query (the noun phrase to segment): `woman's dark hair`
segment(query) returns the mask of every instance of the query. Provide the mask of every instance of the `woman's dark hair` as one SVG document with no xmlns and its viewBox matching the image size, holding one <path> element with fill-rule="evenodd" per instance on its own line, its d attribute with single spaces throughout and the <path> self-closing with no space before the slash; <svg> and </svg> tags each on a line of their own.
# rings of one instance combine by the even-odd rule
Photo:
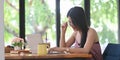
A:
<svg viewBox="0 0 120 60">
<path fill-rule="evenodd" d="M 87 32 L 89 28 L 87 27 L 89 27 L 87 23 L 86 16 L 84 11 L 83 8 L 79 7 L 78 8 L 77 6 L 72 8 L 68 11 L 67 16 L 68 17 L 70 17 L 74 26 L 75 26 L 80 30 L 82 31 L 81 40 L 80 47 L 82 47 L 83 48 L 86 41 L 87 33 Z"/>
</svg>

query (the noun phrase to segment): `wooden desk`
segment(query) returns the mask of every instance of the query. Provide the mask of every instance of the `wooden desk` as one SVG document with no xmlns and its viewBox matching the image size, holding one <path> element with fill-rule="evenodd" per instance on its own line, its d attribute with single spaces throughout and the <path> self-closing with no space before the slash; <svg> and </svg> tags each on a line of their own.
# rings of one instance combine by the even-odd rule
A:
<svg viewBox="0 0 120 60">
<path fill-rule="evenodd" d="M 5 56 L 5 60 L 14 60 L 12 59 L 17 60 L 54 60 L 58 59 L 56 60 L 63 59 L 70 59 L 74 60 L 76 58 L 83 58 L 83 59 L 87 58 L 91 58 L 93 56 L 90 54 L 49 54 L 41 56 L 36 54 L 26 54 L 22 55 L 18 54 L 14 54 L 6 53 Z"/>
</svg>

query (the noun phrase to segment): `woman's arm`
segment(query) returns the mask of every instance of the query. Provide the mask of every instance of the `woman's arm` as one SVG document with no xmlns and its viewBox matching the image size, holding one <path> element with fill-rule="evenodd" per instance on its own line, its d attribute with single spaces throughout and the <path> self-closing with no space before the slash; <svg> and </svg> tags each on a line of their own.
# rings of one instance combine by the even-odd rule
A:
<svg viewBox="0 0 120 60">
<path fill-rule="evenodd" d="M 61 29 L 60 40 L 60 44 L 59 42 L 60 46 L 61 47 L 65 47 L 66 45 L 65 40 L 65 36 L 66 30 L 68 25 L 67 22 L 63 24 L 62 23 Z"/>
<path fill-rule="evenodd" d="M 60 41 L 60 47 L 70 47 L 74 42 L 75 38 L 74 35 L 75 37 L 75 32 L 73 32 L 71 36 L 67 41 L 66 43 L 65 40 L 65 35 L 67 27 L 67 23 L 64 23 L 61 28 L 61 32 Z"/>
<path fill-rule="evenodd" d="M 75 34 L 77 33 L 73 32 L 71 36 L 67 41 L 66 43 L 65 40 L 65 35 L 61 34 L 60 43 L 60 47 L 69 47 L 74 43 L 75 39 Z"/>
<path fill-rule="evenodd" d="M 98 42 L 98 37 L 96 31 L 95 30 L 90 28 L 88 31 L 87 38 L 86 42 L 83 48 L 69 48 L 69 51 L 72 53 L 89 53 L 93 45 L 96 41 L 97 40 Z"/>
<path fill-rule="evenodd" d="M 62 47 L 58 48 L 60 47 L 56 47 L 52 49 L 51 50 L 63 52 L 65 51 L 69 51 L 71 53 L 89 53 L 94 43 L 98 41 L 98 37 L 96 31 L 95 30 L 90 28 L 88 32 L 87 39 L 85 44 L 83 48 L 74 48 Z M 68 42 L 67 43 L 65 43 L 66 46 L 69 46 L 69 44 L 72 44 Z M 71 38 L 69 41 L 73 41 Z M 66 44 L 68 43 L 68 45 Z"/>
</svg>

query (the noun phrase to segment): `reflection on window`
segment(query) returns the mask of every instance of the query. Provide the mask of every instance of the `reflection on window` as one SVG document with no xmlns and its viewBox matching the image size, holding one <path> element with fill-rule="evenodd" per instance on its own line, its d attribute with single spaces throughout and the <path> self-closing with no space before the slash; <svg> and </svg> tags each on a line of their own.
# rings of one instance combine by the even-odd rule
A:
<svg viewBox="0 0 120 60">
<path fill-rule="evenodd" d="M 104 1 L 100 0 L 91 0 L 91 23 L 92 25 L 91 26 L 95 28 L 97 30 L 99 37 L 99 39 L 102 45 L 103 44 L 110 42 L 108 43 L 117 43 L 118 41 L 118 36 L 117 38 L 118 34 L 118 26 L 116 25 L 118 25 L 117 21 L 118 23 L 117 14 L 117 1 L 115 0 L 110 1 L 112 0 L 102 0 Z"/>
<path fill-rule="evenodd" d="M 61 13 L 61 24 L 63 24 L 63 23 L 68 21 L 66 17 L 67 13 L 69 10 L 71 8 L 75 6 L 78 6 L 83 7 L 84 5 L 84 0 L 60 0 L 60 7 L 61 11 L 60 9 Z M 71 27 L 69 25 L 66 32 L 66 41 L 70 36 L 72 32 L 73 32 Z"/>
<path fill-rule="evenodd" d="M 19 33 L 19 0 L 5 0 L 4 5 L 4 27 L 5 25 L 4 29 L 5 27 L 4 31 L 4 35 L 5 45 L 10 45 L 11 43 L 10 44 L 11 40 L 15 37 L 18 37 Z"/>
<path fill-rule="evenodd" d="M 26 18 L 25 16 L 26 22 L 26 30 L 25 28 L 26 32 L 26 35 L 30 34 L 34 34 L 37 33 L 41 34 L 42 37 L 41 37 L 44 41 L 46 38 L 46 34 L 47 36 L 48 41 L 51 43 L 51 46 L 55 46 L 56 44 L 56 29 L 55 24 L 56 26 L 55 21 L 55 0 L 25 0 L 25 5 L 26 3 L 25 8 L 26 11 L 25 12 L 26 16 L 25 14 Z"/>
</svg>

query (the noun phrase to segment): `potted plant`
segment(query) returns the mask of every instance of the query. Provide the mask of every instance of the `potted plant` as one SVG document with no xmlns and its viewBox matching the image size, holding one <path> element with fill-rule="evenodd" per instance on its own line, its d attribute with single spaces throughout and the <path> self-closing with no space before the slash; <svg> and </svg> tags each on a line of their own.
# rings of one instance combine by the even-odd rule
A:
<svg viewBox="0 0 120 60">
<path fill-rule="evenodd" d="M 24 39 L 17 37 L 15 37 L 12 41 L 12 45 L 14 48 L 14 50 L 21 50 L 23 45 L 24 45 Z"/>
</svg>

